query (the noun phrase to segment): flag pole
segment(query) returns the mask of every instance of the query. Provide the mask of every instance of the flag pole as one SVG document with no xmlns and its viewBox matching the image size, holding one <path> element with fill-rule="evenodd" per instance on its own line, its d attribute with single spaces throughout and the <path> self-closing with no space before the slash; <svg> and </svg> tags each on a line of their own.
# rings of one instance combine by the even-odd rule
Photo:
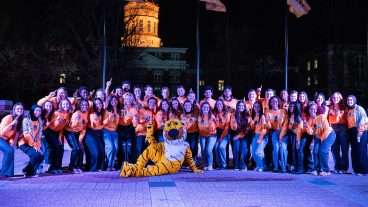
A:
<svg viewBox="0 0 368 207">
<path fill-rule="evenodd" d="M 199 27 L 200 9 L 200 0 L 197 0 L 197 4 L 196 19 L 196 92 L 197 100 L 200 100 L 199 93 L 199 81 L 200 63 L 200 40 Z"/>
<path fill-rule="evenodd" d="M 104 11 L 103 16 L 104 14 L 103 27 L 103 56 L 102 73 L 102 86 L 103 90 L 105 90 L 106 74 L 106 0 L 104 2 Z"/>
<path fill-rule="evenodd" d="M 284 24 L 285 46 L 285 58 L 284 62 L 285 80 L 285 88 L 284 88 L 287 92 L 288 88 L 288 7 L 287 0 L 285 0 L 285 11 L 284 20 Z"/>
</svg>

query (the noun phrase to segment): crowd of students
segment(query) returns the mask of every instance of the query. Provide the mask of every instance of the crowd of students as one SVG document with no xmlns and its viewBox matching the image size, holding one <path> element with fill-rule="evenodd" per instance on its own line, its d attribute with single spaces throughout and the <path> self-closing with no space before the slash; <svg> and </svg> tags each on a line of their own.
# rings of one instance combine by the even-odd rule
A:
<svg viewBox="0 0 368 207">
<path fill-rule="evenodd" d="M 13 113 L 4 117 L 0 124 L 0 150 L 4 153 L 0 177 L 14 176 L 14 144 L 31 158 L 28 164 L 23 170 L 24 176 L 37 176 L 42 170 L 41 162 L 45 162 L 47 172 L 54 174 L 63 174 L 62 161 L 64 150 L 64 139 L 71 148 L 71 152 L 68 173 L 82 173 L 82 171 L 115 171 L 123 161 L 135 162 L 145 147 L 146 125 L 154 121 L 156 137 L 159 141 L 163 141 L 162 130 L 165 122 L 172 118 L 180 119 L 187 130 L 187 139 L 196 163 L 200 144 L 202 157 L 202 166 L 204 170 L 223 170 L 229 167 L 229 145 L 232 145 L 233 165 L 234 170 L 247 171 L 248 166 L 253 166 L 255 171 L 260 172 L 267 170 L 283 173 L 287 172 L 300 174 L 307 173 L 324 176 L 329 175 L 328 154 L 331 148 L 334 161 L 333 173 L 340 174 L 347 173 L 349 166 L 348 152 L 350 144 L 353 174 L 364 175 L 368 173 L 367 143 L 367 128 L 368 120 L 365 110 L 357 104 L 355 95 L 348 95 L 345 101 L 340 93 L 335 91 L 327 101 L 323 93 L 318 93 L 313 100 L 308 99 L 308 93 L 282 90 L 279 97 L 273 89 L 267 89 L 261 99 L 261 88 L 249 89 L 246 100 L 233 98 L 231 86 L 226 86 L 221 97 L 216 100 L 212 98 L 213 90 L 209 85 L 203 89 L 204 98 L 199 102 L 191 89 L 186 95 L 184 86 L 177 87 L 177 95 L 170 96 L 169 87 L 162 87 L 160 99 L 154 95 L 152 86 L 148 85 L 144 86 L 144 96 L 141 88 L 136 86 L 131 94 L 130 81 L 124 81 L 121 85 L 110 91 L 112 79 L 106 83 L 106 90 L 101 89 L 91 92 L 85 87 L 79 88 L 70 99 L 65 88 L 59 88 L 43 98 L 30 108 L 29 115 L 25 116 L 23 103 L 16 103 L 13 107 Z"/>
</svg>

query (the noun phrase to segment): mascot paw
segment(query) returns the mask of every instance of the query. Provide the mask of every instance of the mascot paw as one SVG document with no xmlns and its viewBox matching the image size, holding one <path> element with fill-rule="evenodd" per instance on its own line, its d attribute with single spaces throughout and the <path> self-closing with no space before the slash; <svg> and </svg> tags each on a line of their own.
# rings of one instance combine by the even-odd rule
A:
<svg viewBox="0 0 368 207">
<path fill-rule="evenodd" d="M 194 173 L 196 173 L 201 174 L 205 172 L 202 170 L 197 169 L 197 170 L 194 171 Z"/>
<path fill-rule="evenodd" d="M 128 162 L 124 162 L 124 164 L 121 170 L 120 175 L 122 177 L 129 177 L 131 175 L 132 171 L 132 170 Z"/>
</svg>

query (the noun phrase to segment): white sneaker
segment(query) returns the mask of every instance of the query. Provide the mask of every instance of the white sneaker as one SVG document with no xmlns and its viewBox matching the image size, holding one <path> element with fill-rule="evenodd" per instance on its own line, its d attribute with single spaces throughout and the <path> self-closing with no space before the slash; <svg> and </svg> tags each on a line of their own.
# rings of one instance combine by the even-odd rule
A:
<svg viewBox="0 0 368 207">
<path fill-rule="evenodd" d="M 213 169 L 213 167 L 212 166 L 208 166 L 207 169 L 208 171 L 212 171 Z"/>
<path fill-rule="evenodd" d="M 206 171 L 208 170 L 208 167 L 204 167 L 203 170 Z"/>
<path fill-rule="evenodd" d="M 316 171 L 312 171 L 311 174 L 312 175 L 316 176 L 317 174 L 318 176 L 318 172 Z"/>
</svg>

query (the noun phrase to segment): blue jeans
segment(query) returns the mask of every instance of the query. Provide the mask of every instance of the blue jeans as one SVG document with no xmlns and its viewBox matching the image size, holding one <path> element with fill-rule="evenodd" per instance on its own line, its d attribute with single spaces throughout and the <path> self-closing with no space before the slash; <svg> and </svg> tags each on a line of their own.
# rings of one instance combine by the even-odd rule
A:
<svg viewBox="0 0 368 207">
<path fill-rule="evenodd" d="M 305 152 L 308 152 L 310 144 L 308 146 L 307 143 L 307 137 L 310 136 L 306 133 L 303 133 L 299 142 L 299 149 L 296 149 L 297 142 L 297 138 L 295 133 L 291 131 L 289 131 L 289 135 L 291 147 L 292 163 L 292 164 L 295 168 L 296 171 L 300 173 L 305 172 L 304 167 L 304 163 L 305 155 L 304 157 Z M 306 154 L 307 157 L 310 154 Z"/>
<path fill-rule="evenodd" d="M 252 155 L 256 163 L 256 169 L 260 169 L 265 170 L 266 166 L 265 167 L 265 162 L 264 158 L 265 156 L 264 149 L 266 146 L 268 142 L 268 136 L 267 134 L 265 135 L 260 143 L 257 143 L 257 141 L 260 136 L 260 134 L 254 134 L 252 142 Z"/>
<path fill-rule="evenodd" d="M 226 149 L 228 144 L 230 140 L 230 136 L 228 133 L 226 136 L 222 138 L 217 141 L 214 147 L 216 158 L 218 168 L 219 167 L 226 168 L 226 161 L 227 153 L 227 149 Z"/>
<path fill-rule="evenodd" d="M 349 139 L 351 146 L 351 152 L 352 166 L 354 173 L 368 174 L 368 167 L 367 146 L 367 131 L 364 131 L 360 139 L 360 142 L 358 142 L 357 137 L 357 132 L 358 132 L 356 127 L 348 129 Z"/>
<path fill-rule="evenodd" d="M 247 167 L 246 168 L 245 158 L 249 150 L 248 147 L 249 139 L 248 141 L 249 137 L 250 136 L 246 135 L 244 137 L 237 139 L 236 140 L 234 135 L 233 142 L 233 156 L 234 168 L 237 169 L 246 169 Z"/>
<path fill-rule="evenodd" d="M 116 157 L 118 149 L 118 133 L 115 131 L 111 131 L 104 129 L 102 129 L 103 134 L 103 138 L 105 146 L 106 162 L 106 166 L 109 167 L 114 167 L 114 164 Z"/>
<path fill-rule="evenodd" d="M 4 153 L 2 163 L 2 167 L 0 172 L 0 176 L 14 176 L 14 154 L 15 150 L 11 147 L 7 141 L 0 137 L 0 151 L 2 151 Z"/>
<path fill-rule="evenodd" d="M 26 144 L 24 144 L 18 147 L 23 151 L 23 152 L 27 154 L 30 159 L 29 163 L 27 165 L 23 170 L 26 174 L 27 175 L 35 175 L 36 173 L 36 171 L 43 160 L 43 156 L 32 147 Z"/>
<path fill-rule="evenodd" d="M 207 137 L 203 136 L 200 135 L 200 141 L 202 156 L 203 163 L 204 167 L 212 166 L 213 164 L 213 149 L 217 139 L 216 135 L 208 136 Z"/>
<path fill-rule="evenodd" d="M 143 147 L 146 136 L 140 135 L 142 136 L 136 136 L 135 140 L 134 138 L 133 141 L 134 155 L 132 161 L 132 163 L 136 163 L 137 160 L 140 155 L 143 151 Z"/>
<path fill-rule="evenodd" d="M 87 128 L 85 138 L 84 140 L 86 157 L 86 170 L 90 171 L 94 171 L 103 170 L 104 168 L 104 163 L 105 153 L 102 139 L 102 131 L 100 130 L 93 130 L 89 128 Z"/>
<path fill-rule="evenodd" d="M 347 171 L 349 166 L 348 154 L 349 148 L 349 142 L 348 137 L 347 126 L 343 124 L 333 124 L 332 127 L 334 131 L 336 134 L 336 139 L 331 148 L 332 153 L 335 165 L 335 170 L 342 170 Z"/>
<path fill-rule="evenodd" d="M 71 152 L 70 161 L 69 167 L 72 169 L 79 169 L 79 167 L 81 164 L 81 156 L 83 159 L 83 146 L 80 146 L 79 143 L 79 133 L 72 132 L 68 131 L 65 131 L 65 136 L 67 140 L 68 144 L 71 148 Z"/>
<path fill-rule="evenodd" d="M 313 152 L 314 166 L 314 170 L 318 171 L 329 172 L 330 170 L 328 164 L 328 155 L 330 147 L 332 146 L 336 138 L 336 135 L 334 131 L 333 130 L 323 142 L 320 141 L 322 140 L 316 137 L 314 139 L 314 147 Z"/>
<path fill-rule="evenodd" d="M 189 143 L 191 152 L 192 152 L 193 159 L 195 163 L 196 164 L 197 164 L 198 146 L 198 141 L 199 143 L 198 136 L 198 132 L 194 132 L 196 133 L 189 133 L 188 132 L 187 137 L 185 141 Z"/>
<path fill-rule="evenodd" d="M 119 165 L 124 161 L 131 162 L 132 158 L 132 141 L 135 137 L 135 130 L 133 126 L 134 125 L 124 126 L 119 125 L 118 127 L 118 131 L 120 146 L 119 152 L 118 153 Z M 124 158 L 125 159 L 120 159 L 120 158 Z"/>
<path fill-rule="evenodd" d="M 43 153 L 45 164 L 50 164 L 49 156 L 50 154 L 50 148 L 49 146 L 46 138 L 47 130 L 45 130 L 42 132 L 41 143 L 41 149 Z"/>
<path fill-rule="evenodd" d="M 286 134 L 282 139 L 281 146 L 279 143 L 279 136 L 281 132 L 280 130 L 274 130 L 272 134 L 272 141 L 273 151 L 272 156 L 273 158 L 274 170 L 278 170 L 279 168 L 279 152 L 280 154 L 280 160 L 281 170 L 284 172 L 286 172 L 286 168 L 287 158 L 288 154 L 287 147 L 289 140 L 289 138 Z"/>
<path fill-rule="evenodd" d="M 49 171 L 56 170 L 61 170 L 62 168 L 62 162 L 64 151 L 64 143 L 60 144 L 59 141 L 59 132 L 54 131 L 50 129 L 46 129 L 47 131 L 46 136 L 46 140 L 47 140 L 50 147 L 50 158 L 51 164 L 49 170 Z"/>
</svg>

